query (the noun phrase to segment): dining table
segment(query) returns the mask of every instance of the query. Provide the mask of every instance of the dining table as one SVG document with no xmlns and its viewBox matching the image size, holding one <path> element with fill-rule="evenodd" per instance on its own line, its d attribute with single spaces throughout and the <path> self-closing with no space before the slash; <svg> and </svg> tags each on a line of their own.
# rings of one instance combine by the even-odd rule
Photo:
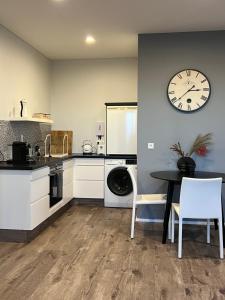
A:
<svg viewBox="0 0 225 300">
<path fill-rule="evenodd" d="M 164 214 L 163 231 L 162 239 L 162 243 L 165 244 L 167 239 L 168 227 L 171 208 L 172 203 L 174 194 L 174 189 L 175 185 L 180 187 L 182 180 L 182 178 L 185 177 L 196 178 L 201 179 L 218 178 L 222 178 L 222 183 L 225 183 L 225 173 L 212 172 L 202 171 L 196 171 L 190 174 L 183 173 L 179 171 L 157 171 L 150 173 L 151 177 L 168 182 L 167 191 L 167 197 L 166 206 Z M 225 246 L 225 233 L 224 222 L 223 205 L 222 207 L 223 229 L 223 234 L 224 248 Z M 216 223 L 215 221 L 215 226 L 217 226 Z"/>
</svg>

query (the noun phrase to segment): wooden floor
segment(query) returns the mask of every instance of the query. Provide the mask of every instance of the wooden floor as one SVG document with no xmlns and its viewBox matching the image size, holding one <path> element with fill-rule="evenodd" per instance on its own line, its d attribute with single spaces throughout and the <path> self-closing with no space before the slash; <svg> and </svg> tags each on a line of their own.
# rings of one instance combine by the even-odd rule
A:
<svg viewBox="0 0 225 300">
<path fill-rule="evenodd" d="M 129 237 L 131 209 L 114 209 L 99 207 L 84 206 L 78 205 L 71 208 L 31 243 L 27 244 L 0 243 L 0 300 L 19 299 L 39 299 L 43 300 L 72 299 L 78 300 L 82 299 L 99 300 L 118 299 L 129 300 L 138 299 L 142 300 L 157 299 L 214 299 L 225 299 L 225 261 L 218 260 L 218 242 L 217 238 L 212 241 L 212 246 L 205 245 L 206 234 L 202 235 L 203 227 L 192 227 L 193 235 L 188 234 L 190 227 L 184 230 L 184 256 L 182 260 L 177 259 L 177 244 L 161 245 L 161 225 L 144 226 L 138 223 L 135 239 L 131 241 Z"/>
</svg>

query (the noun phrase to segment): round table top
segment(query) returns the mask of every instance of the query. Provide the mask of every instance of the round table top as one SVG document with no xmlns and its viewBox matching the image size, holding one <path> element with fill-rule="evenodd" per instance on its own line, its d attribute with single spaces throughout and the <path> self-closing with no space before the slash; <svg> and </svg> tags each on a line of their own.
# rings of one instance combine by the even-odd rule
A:
<svg viewBox="0 0 225 300">
<path fill-rule="evenodd" d="M 222 181 L 225 182 L 225 173 L 209 172 L 200 171 L 196 171 L 192 174 L 186 174 L 182 173 L 179 171 L 156 171 L 158 172 L 153 172 L 149 174 L 154 178 L 160 179 L 163 180 L 177 182 L 181 182 L 183 177 L 198 178 L 204 179 L 215 178 L 222 178 Z"/>
</svg>

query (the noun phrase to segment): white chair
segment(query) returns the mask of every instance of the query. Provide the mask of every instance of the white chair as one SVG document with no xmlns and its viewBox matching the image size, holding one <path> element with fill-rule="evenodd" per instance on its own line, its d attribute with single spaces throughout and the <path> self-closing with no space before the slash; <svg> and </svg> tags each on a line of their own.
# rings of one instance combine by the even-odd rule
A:
<svg viewBox="0 0 225 300">
<path fill-rule="evenodd" d="M 135 238 L 134 237 L 134 230 L 136 219 L 137 221 L 136 214 L 136 210 L 137 206 L 146 205 L 159 205 L 166 204 L 166 199 L 167 195 L 165 194 L 148 194 L 138 195 L 137 192 L 137 167 L 135 166 L 129 166 L 128 169 L 132 182 L 133 188 L 133 206 L 132 213 L 131 232 L 131 239 Z M 171 235 L 170 231 L 171 229 L 171 226 L 169 223 L 169 239 Z M 138 222 L 142 220 L 146 222 L 146 219 L 144 219 L 138 218 Z"/>
<path fill-rule="evenodd" d="M 172 235 L 171 242 L 174 243 L 174 235 L 175 213 L 178 215 L 179 221 L 178 248 L 178 258 L 182 258 L 182 223 L 184 218 L 197 219 L 207 219 L 207 242 L 210 243 L 210 219 L 218 219 L 219 225 L 219 235 L 220 253 L 220 257 L 222 260 L 224 256 L 223 249 L 223 235 L 222 212 L 221 196 L 222 182 L 222 178 L 206 179 L 201 179 L 189 178 L 183 177 L 182 182 L 180 194 L 180 203 L 172 203 Z"/>
</svg>

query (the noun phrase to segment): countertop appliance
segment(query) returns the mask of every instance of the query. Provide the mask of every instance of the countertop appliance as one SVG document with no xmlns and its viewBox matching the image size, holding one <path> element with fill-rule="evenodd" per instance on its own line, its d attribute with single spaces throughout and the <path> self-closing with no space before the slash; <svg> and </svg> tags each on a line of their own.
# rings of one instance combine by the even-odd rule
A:
<svg viewBox="0 0 225 300">
<path fill-rule="evenodd" d="M 63 194 L 63 166 L 62 162 L 60 162 L 50 167 L 50 174 L 49 172 L 50 180 L 50 194 L 49 192 L 50 198 L 50 208 L 52 207 L 62 200 Z"/>
<path fill-rule="evenodd" d="M 98 140 L 97 143 L 97 154 L 100 155 L 104 155 L 105 153 L 105 146 L 104 141 L 100 140 Z"/>
<path fill-rule="evenodd" d="M 28 158 L 29 150 L 27 143 L 18 141 L 14 141 L 12 145 L 12 162 L 15 164 L 23 164 L 27 162 L 28 162 Z"/>
<path fill-rule="evenodd" d="M 128 103 L 124 102 L 119 103 L 105 103 L 106 107 L 106 153 L 109 155 L 116 155 L 121 154 L 123 155 L 130 154 L 134 155 L 137 154 L 137 102 L 130 102 Z"/>
<path fill-rule="evenodd" d="M 133 188 L 131 179 L 129 174 L 127 170 L 127 166 L 133 164 L 131 165 L 136 165 L 136 159 L 105 159 L 105 190 L 104 207 L 116 207 L 131 208 L 133 201 Z"/>
<path fill-rule="evenodd" d="M 85 154 L 90 154 L 94 152 L 94 150 L 93 152 L 94 148 L 90 140 L 84 140 L 83 143 L 82 147 L 84 155 Z"/>
</svg>

